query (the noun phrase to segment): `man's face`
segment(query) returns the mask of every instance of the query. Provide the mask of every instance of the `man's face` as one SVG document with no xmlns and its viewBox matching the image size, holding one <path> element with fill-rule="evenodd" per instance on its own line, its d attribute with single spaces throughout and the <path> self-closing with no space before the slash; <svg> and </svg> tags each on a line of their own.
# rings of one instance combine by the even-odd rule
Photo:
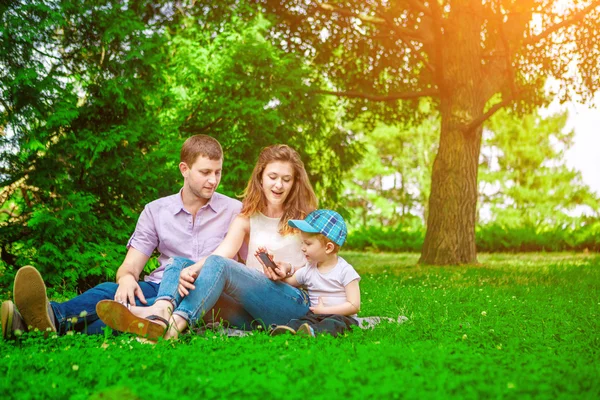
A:
<svg viewBox="0 0 600 400">
<path fill-rule="evenodd" d="M 185 184 L 191 193 L 198 198 L 204 200 L 209 200 L 214 193 L 220 182 L 222 170 L 222 159 L 216 160 L 211 160 L 205 156 L 201 156 L 196 159 L 193 165 L 189 166 L 184 162 L 180 163 L 180 168 L 181 172 L 184 177 Z"/>
</svg>

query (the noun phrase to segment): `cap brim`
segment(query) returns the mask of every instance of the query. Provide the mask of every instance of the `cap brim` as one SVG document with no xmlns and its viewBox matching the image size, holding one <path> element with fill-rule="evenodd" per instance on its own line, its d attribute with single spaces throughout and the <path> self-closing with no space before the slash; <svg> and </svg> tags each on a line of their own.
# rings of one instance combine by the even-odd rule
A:
<svg viewBox="0 0 600 400">
<path fill-rule="evenodd" d="M 304 220 L 289 220 L 288 223 L 289 226 L 296 228 L 304 232 L 311 233 L 319 233 L 319 230 L 313 227 Z"/>
</svg>

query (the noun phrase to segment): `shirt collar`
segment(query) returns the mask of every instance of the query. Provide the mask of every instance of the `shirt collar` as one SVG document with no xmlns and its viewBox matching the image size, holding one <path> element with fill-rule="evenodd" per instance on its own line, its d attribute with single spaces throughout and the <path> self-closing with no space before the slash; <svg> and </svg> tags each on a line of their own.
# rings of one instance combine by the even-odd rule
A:
<svg viewBox="0 0 600 400">
<path fill-rule="evenodd" d="M 178 194 L 175 195 L 174 201 L 170 207 L 170 211 L 175 215 L 182 211 L 189 214 L 188 210 L 185 210 L 182 198 L 182 194 L 183 188 L 181 188 Z M 211 209 L 212 211 L 216 213 L 220 212 L 222 205 L 221 199 L 219 194 L 215 192 L 211 198 L 206 205 L 199 209 L 203 209 L 207 207 Z"/>
</svg>

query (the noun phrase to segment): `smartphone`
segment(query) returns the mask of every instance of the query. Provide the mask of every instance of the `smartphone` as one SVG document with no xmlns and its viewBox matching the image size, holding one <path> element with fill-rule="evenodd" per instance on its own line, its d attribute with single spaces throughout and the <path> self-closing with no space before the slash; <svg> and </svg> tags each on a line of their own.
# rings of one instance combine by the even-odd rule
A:
<svg viewBox="0 0 600 400">
<path fill-rule="evenodd" d="M 259 252 L 258 255 L 262 262 L 268 267 L 272 269 L 278 268 L 277 267 L 277 266 L 269 257 L 265 252 Z"/>
</svg>

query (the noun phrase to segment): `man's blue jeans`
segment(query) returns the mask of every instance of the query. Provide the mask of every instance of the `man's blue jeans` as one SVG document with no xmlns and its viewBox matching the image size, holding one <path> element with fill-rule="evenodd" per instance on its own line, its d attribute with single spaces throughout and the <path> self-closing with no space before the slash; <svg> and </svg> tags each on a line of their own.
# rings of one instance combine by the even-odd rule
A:
<svg viewBox="0 0 600 400">
<path fill-rule="evenodd" d="M 215 306 L 220 298 L 229 299 L 242 308 L 226 310 L 236 318 L 244 319 L 251 318 L 254 327 L 256 322 L 266 326 L 273 324 L 284 324 L 291 319 L 298 318 L 305 315 L 309 310 L 310 301 L 306 293 L 285 283 L 272 281 L 259 271 L 248 267 L 231 259 L 213 255 L 207 258 L 194 284 L 195 288 L 188 296 L 181 298 L 177 290 L 181 270 L 195 262 L 184 258 L 176 257 L 167 264 L 156 300 L 169 300 L 175 305 L 174 313 L 186 319 L 191 327 L 210 310 Z M 229 316 L 229 321 L 234 325 L 240 327 Z"/>
<path fill-rule="evenodd" d="M 58 334 L 62 335 L 70 330 L 90 334 L 98 334 L 102 333 L 102 329 L 105 325 L 98 317 L 96 313 L 96 304 L 102 300 L 113 300 L 119 284 L 112 282 L 106 282 L 100 284 L 76 297 L 63 303 L 51 302 L 51 306 L 54 312 L 55 322 Z M 153 304 L 155 298 L 158 292 L 159 284 L 140 281 L 139 285 L 149 305 Z M 136 305 L 143 305 L 137 298 L 136 299 Z"/>
</svg>

